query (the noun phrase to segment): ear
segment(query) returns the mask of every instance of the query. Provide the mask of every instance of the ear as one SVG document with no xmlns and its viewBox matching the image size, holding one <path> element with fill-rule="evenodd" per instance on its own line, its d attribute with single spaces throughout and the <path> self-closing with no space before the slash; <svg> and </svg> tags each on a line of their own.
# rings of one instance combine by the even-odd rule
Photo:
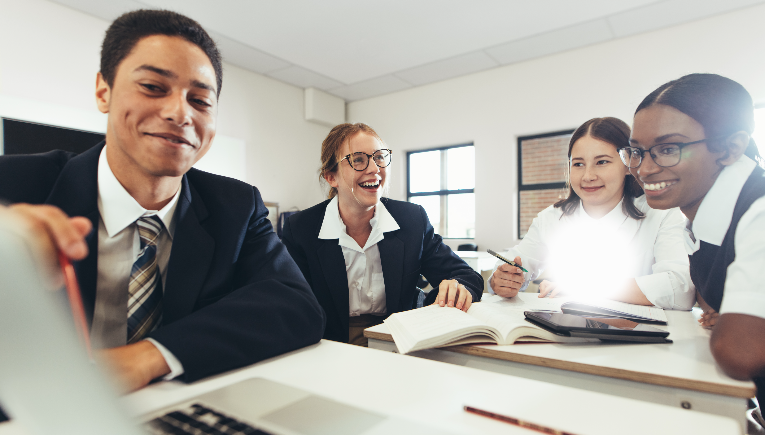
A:
<svg viewBox="0 0 765 435">
<path fill-rule="evenodd" d="M 103 113 L 108 113 L 110 104 L 110 96 L 111 90 L 109 86 L 104 78 L 100 72 L 97 73 L 96 88 L 96 100 L 98 109 Z"/>
<path fill-rule="evenodd" d="M 726 138 L 723 146 L 726 152 L 725 158 L 719 161 L 720 164 L 727 166 L 732 164 L 739 160 L 748 146 L 749 142 L 750 136 L 746 131 L 739 131 L 734 133 Z"/>
<path fill-rule="evenodd" d="M 338 188 L 339 184 L 337 174 L 337 172 L 328 172 L 324 174 L 324 178 L 331 187 Z"/>
</svg>

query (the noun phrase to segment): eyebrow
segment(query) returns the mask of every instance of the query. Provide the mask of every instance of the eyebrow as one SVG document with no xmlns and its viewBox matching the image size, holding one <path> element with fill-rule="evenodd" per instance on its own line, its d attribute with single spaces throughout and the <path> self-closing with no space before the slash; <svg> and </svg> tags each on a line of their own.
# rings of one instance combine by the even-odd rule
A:
<svg viewBox="0 0 765 435">
<path fill-rule="evenodd" d="M 149 71 L 170 79 L 177 79 L 178 75 L 172 71 L 150 65 L 144 64 L 135 69 L 134 72 L 139 71 Z M 193 80 L 191 84 L 193 87 L 203 89 L 215 93 L 216 91 L 214 87 L 206 83 L 202 82 L 198 80 Z"/>
<path fill-rule="evenodd" d="M 605 157 L 610 158 L 614 158 L 613 156 L 609 155 L 599 155 L 593 158 L 595 159 L 599 159 Z M 582 157 L 575 157 L 571 159 L 572 161 L 575 160 L 584 160 L 584 158 Z"/>
<path fill-rule="evenodd" d="M 658 144 L 665 143 L 665 141 L 674 136 L 679 136 L 688 139 L 689 137 L 680 133 L 672 133 L 664 135 L 663 135 L 654 139 L 654 144 Z M 640 144 L 637 140 L 630 138 L 629 141 L 632 144 Z"/>
</svg>

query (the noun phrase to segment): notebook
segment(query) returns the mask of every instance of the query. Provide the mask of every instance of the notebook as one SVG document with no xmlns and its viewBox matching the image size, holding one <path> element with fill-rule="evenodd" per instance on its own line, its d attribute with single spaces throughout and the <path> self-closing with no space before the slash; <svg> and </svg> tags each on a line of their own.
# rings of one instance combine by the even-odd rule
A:
<svg viewBox="0 0 765 435">
<path fill-rule="evenodd" d="M 16 225 L 0 215 L 0 331 L 14 331 L 0 334 L 0 347 L 4 356 L 0 359 L 0 401 L 11 418 L 31 434 L 74 433 L 81 435 L 117 435 L 200 433 L 199 421 L 218 429 L 229 426 L 223 433 L 293 435 L 354 434 L 434 434 L 443 432 L 416 422 L 352 406 L 284 384 L 260 378 L 247 379 L 144 416 L 139 422 L 127 417 L 108 386 L 109 382 L 88 360 L 76 334 L 62 291 L 52 290 L 53 284 L 43 276 L 27 237 Z"/>
</svg>

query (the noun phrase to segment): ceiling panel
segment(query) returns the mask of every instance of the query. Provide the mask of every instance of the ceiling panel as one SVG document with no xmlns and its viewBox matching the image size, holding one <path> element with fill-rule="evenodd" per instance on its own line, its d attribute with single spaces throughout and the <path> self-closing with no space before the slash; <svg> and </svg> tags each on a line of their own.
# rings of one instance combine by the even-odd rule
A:
<svg viewBox="0 0 765 435">
<path fill-rule="evenodd" d="M 637 9 L 617 14 L 608 18 L 616 37 L 622 37 L 650 31 L 699 19 L 740 8 L 762 3 L 764 0 L 667 0 L 662 2 Z"/>
<path fill-rule="evenodd" d="M 272 72 L 267 75 L 280 80 L 304 88 L 312 87 L 324 90 L 340 87 L 344 84 L 336 81 L 304 68 L 296 66 L 292 66 Z"/>
<path fill-rule="evenodd" d="M 522 61 L 558 52 L 609 40 L 613 36 L 606 20 L 601 19 L 596 21 L 581 24 L 549 32 L 521 40 L 515 41 L 485 50 L 491 56 L 503 65 Z"/>
<path fill-rule="evenodd" d="M 326 91 L 349 101 L 354 101 L 377 96 L 402 90 L 413 87 L 412 85 L 392 75 L 387 75 L 351 85 L 340 87 Z"/>
<path fill-rule="evenodd" d="M 455 57 L 439 61 L 398 72 L 395 75 L 409 83 L 417 86 L 473 73 L 496 67 L 500 64 L 482 51 L 478 51 Z"/>
<path fill-rule="evenodd" d="M 542 0 L 415 0 L 289 0 L 108 0 L 50 0 L 110 21 L 126 11 L 142 8 L 163 8 L 177 11 L 197 20 L 218 40 L 225 62 L 302 87 L 316 87 L 350 100 L 357 100 L 430 83 L 605 41 L 695 20 L 765 2 L 761 0 Z"/>
</svg>

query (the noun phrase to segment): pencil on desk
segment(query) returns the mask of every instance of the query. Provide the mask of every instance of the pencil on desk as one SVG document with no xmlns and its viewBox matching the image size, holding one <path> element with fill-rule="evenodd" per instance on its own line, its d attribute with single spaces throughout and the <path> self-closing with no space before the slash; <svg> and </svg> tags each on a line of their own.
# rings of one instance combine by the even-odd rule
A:
<svg viewBox="0 0 765 435">
<path fill-rule="evenodd" d="M 546 434 L 557 435 L 576 435 L 569 432 L 562 431 L 543 426 L 538 424 L 503 415 L 480 409 L 465 405 L 464 408 L 465 411 L 500 421 Z"/>
<path fill-rule="evenodd" d="M 92 352 L 88 328 L 81 295 L 79 287 L 74 269 L 69 260 L 61 251 L 58 256 L 64 278 L 67 295 L 72 313 L 75 326 L 79 334 L 85 345 L 88 356 L 92 361 Z"/>
</svg>

